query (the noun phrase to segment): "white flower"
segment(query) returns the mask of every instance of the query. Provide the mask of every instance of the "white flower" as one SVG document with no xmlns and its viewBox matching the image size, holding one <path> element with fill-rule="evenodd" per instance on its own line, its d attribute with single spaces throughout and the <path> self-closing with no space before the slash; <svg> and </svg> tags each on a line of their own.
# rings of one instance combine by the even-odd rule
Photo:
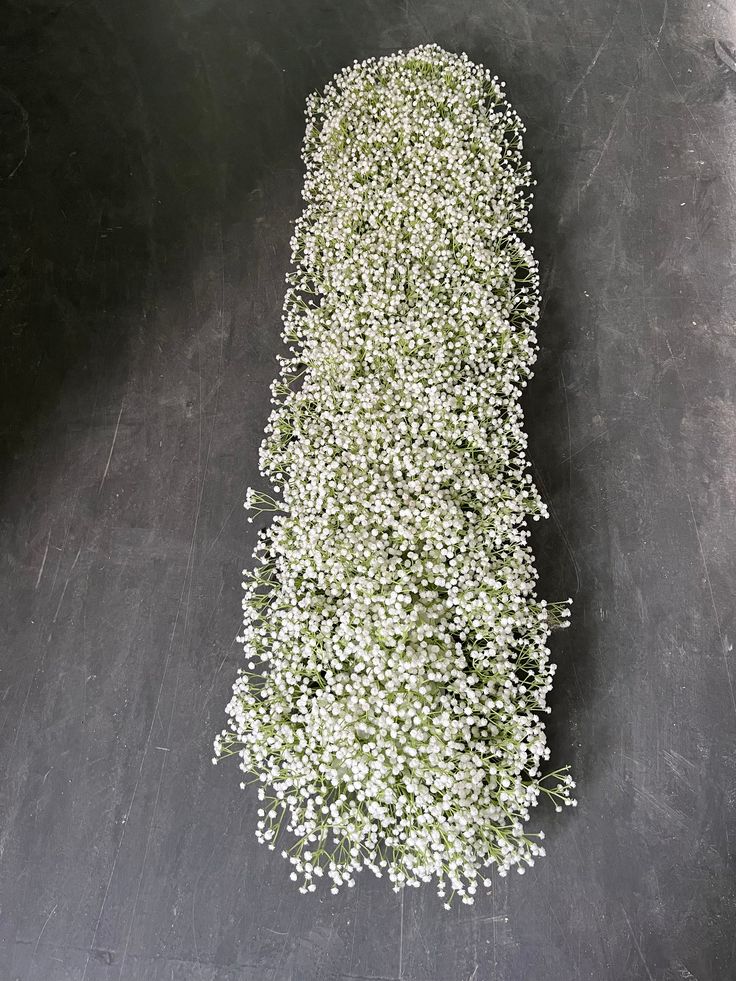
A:
<svg viewBox="0 0 736 981">
<path fill-rule="evenodd" d="M 548 515 L 529 474 L 519 400 L 535 359 L 539 298 L 536 260 L 522 237 L 529 229 L 529 169 L 521 157 L 523 125 L 503 97 L 501 82 L 463 56 L 430 45 L 349 66 L 307 104 L 305 207 L 291 238 L 295 270 L 287 276 L 283 334 L 291 349 L 272 388 L 274 403 L 260 455 L 261 470 L 279 498 L 250 489 L 245 502 L 253 517 L 270 511 L 273 520 L 259 535 L 254 570 L 245 573 L 242 642 L 248 668 L 239 673 L 228 709 L 230 726 L 215 741 L 215 756 L 239 754 L 241 768 L 259 781 L 258 839 L 272 847 L 280 840 L 305 893 L 325 871 L 333 893 L 363 867 L 387 876 L 395 889 L 436 879 L 439 895 L 471 902 L 489 867 L 523 870 L 545 852 L 523 828 L 543 792 L 559 807 L 570 802 L 573 783 L 564 771 L 542 775 L 549 754 L 542 721 L 554 671 L 546 644 L 551 628 L 567 624 L 568 604 L 539 600 L 526 520 Z"/>
</svg>

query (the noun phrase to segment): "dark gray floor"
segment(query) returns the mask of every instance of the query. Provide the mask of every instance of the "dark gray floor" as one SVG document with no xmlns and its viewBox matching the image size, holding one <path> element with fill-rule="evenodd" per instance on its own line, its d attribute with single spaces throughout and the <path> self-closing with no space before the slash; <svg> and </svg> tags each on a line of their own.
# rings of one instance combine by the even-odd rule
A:
<svg viewBox="0 0 736 981">
<path fill-rule="evenodd" d="M 727 63 L 736 21 L 729 2 L 563 0 L 358 1 L 338 0 L 21 3 L 5 3 L 1 67 L 3 247 L 1 586 L 2 596 L 0 903 L 0 981 L 364 981 L 722 981 L 736 977 L 736 723 L 734 635 L 736 472 L 736 72 Z M 211 747 L 238 663 L 239 573 L 253 545 L 241 503 L 256 462 L 275 362 L 290 226 L 300 207 L 302 112 L 305 95 L 348 61 L 430 40 L 467 53 L 499 72 L 528 127 L 528 151 L 538 177 L 535 241 L 546 284 L 540 360 L 526 403 L 535 473 L 555 514 L 535 536 L 545 596 L 575 598 L 572 627 L 553 642 L 559 663 L 551 735 L 555 762 L 573 762 L 580 802 L 577 812 L 539 814 L 549 833 L 548 858 L 527 875 L 496 882 L 492 897 L 446 913 L 430 889 L 396 896 L 371 876 L 339 897 L 297 895 L 283 862 L 254 842 L 255 796 L 239 792 L 236 767 L 211 767 Z"/>
</svg>

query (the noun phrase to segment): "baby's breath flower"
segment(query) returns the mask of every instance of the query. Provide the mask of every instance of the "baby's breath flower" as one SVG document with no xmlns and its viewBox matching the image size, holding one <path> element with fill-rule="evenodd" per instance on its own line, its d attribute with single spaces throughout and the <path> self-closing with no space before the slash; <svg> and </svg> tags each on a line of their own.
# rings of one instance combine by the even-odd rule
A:
<svg viewBox="0 0 736 981">
<path fill-rule="evenodd" d="M 395 890 L 435 879 L 440 897 L 470 903 L 493 866 L 499 875 L 534 864 L 544 834 L 524 832 L 532 808 L 544 793 L 559 807 L 572 803 L 573 782 L 564 770 L 544 774 L 548 753 L 543 722 L 554 672 L 547 641 L 551 629 L 568 625 L 568 603 L 539 600 L 526 521 L 548 515 L 528 472 L 520 397 L 536 357 L 539 286 L 536 260 L 522 236 L 529 230 L 530 173 L 521 156 L 523 125 L 505 100 L 498 78 L 463 56 L 429 45 L 349 66 L 307 103 L 305 208 L 294 229 L 282 335 L 291 348 L 272 387 L 274 402 L 260 454 L 261 469 L 277 496 L 250 489 L 245 502 L 252 519 L 268 511 L 272 522 L 258 534 L 255 569 L 244 573 L 242 644 L 246 655 L 228 707 L 229 725 L 215 740 L 215 756 L 240 755 L 240 768 L 259 784 L 258 839 L 288 858 L 301 892 L 312 892 L 322 876 L 334 893 L 364 867 L 387 877 Z"/>
</svg>

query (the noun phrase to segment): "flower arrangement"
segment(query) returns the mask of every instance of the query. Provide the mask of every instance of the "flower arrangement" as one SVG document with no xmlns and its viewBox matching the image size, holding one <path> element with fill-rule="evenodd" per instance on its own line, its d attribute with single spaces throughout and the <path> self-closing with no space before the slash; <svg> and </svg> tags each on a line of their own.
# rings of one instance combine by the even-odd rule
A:
<svg viewBox="0 0 736 981">
<path fill-rule="evenodd" d="M 567 625 L 570 600 L 550 604 L 535 597 L 536 572 L 524 520 L 548 514 L 528 472 L 520 397 L 535 359 L 539 293 L 536 261 L 521 236 L 529 230 L 530 170 L 521 157 L 523 125 L 503 97 L 503 83 L 469 58 L 429 45 L 348 66 L 307 103 L 305 208 L 294 229 L 283 331 L 292 355 L 282 361 L 259 463 L 276 496 L 250 489 L 245 505 L 256 515 L 272 511 L 272 522 L 259 532 L 254 571 L 245 571 L 242 640 L 248 664 L 238 675 L 228 708 L 229 725 L 215 740 L 215 760 L 235 753 L 259 787 L 258 839 L 287 857 L 302 891 L 313 891 L 323 875 L 335 891 L 363 867 L 389 877 L 395 889 L 435 879 L 448 907 L 454 896 L 469 903 L 492 869 L 525 871 L 543 851 L 543 833 L 525 831 L 531 808 L 545 794 L 560 808 L 574 802 L 567 768 L 544 774 L 548 754 L 543 721 L 554 671 L 546 641 L 552 628 Z"/>
</svg>

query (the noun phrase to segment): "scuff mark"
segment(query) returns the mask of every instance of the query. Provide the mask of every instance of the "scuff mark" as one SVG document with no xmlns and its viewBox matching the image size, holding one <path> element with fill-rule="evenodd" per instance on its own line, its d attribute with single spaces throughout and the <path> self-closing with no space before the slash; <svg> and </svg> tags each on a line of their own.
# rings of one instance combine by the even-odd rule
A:
<svg viewBox="0 0 736 981">
<path fill-rule="evenodd" d="M 103 485 L 107 476 L 109 469 L 118 433 L 124 406 L 124 397 L 120 404 L 121 405 L 110 449 L 105 468 L 98 491 L 101 491 Z"/>
<path fill-rule="evenodd" d="M 668 8 L 668 0 L 664 0 L 663 13 L 661 22 L 654 43 L 654 47 L 658 49 L 667 20 Z"/>
<path fill-rule="evenodd" d="M 48 915 L 42 927 L 34 947 L 33 956 L 37 953 L 42 936 L 49 922 L 59 906 L 56 903 Z"/>
<path fill-rule="evenodd" d="M 589 188 L 594 178 L 599 166 L 605 155 L 614 133 L 620 118 L 623 113 L 636 86 L 636 83 L 630 87 L 620 105 L 615 115 L 597 160 L 594 165 L 587 179 L 580 190 L 579 196 L 582 196 Z"/>
<path fill-rule="evenodd" d="M 635 946 L 647 975 L 648 981 L 655 981 L 650 971 L 647 963 L 638 940 L 634 932 L 628 915 L 625 908 L 622 906 L 623 911 L 629 931 L 630 935 Z"/>
<path fill-rule="evenodd" d="M 734 713 L 736 716 L 736 697 L 734 693 L 733 681 L 728 660 L 728 645 L 723 633 L 711 581 L 709 569 L 693 508 L 691 497 L 689 493 L 687 495 L 693 524 L 695 531 L 702 561 L 704 568 L 706 580 L 714 613 L 718 635 L 719 637 L 725 672 L 727 679 Z"/>
<path fill-rule="evenodd" d="M 55 613 L 52 619 L 52 623 L 56 622 L 68 586 L 73 572 L 81 553 L 81 545 L 77 553 L 65 582 Z"/>
<path fill-rule="evenodd" d="M 37 590 L 40 583 L 48 553 L 49 547 L 50 537 L 51 531 L 49 531 L 42 561 L 38 574 L 34 589 Z"/>
<path fill-rule="evenodd" d="M 570 104 L 581 87 L 594 68 L 600 56 L 608 44 L 616 26 L 621 8 L 622 0 L 620 0 L 615 12 L 609 29 L 590 62 L 579 80 L 565 101 L 563 111 Z"/>
<path fill-rule="evenodd" d="M 727 68 L 736 73 L 736 60 L 729 53 L 722 43 L 715 39 L 714 44 L 715 53 L 717 57 Z"/>
</svg>

